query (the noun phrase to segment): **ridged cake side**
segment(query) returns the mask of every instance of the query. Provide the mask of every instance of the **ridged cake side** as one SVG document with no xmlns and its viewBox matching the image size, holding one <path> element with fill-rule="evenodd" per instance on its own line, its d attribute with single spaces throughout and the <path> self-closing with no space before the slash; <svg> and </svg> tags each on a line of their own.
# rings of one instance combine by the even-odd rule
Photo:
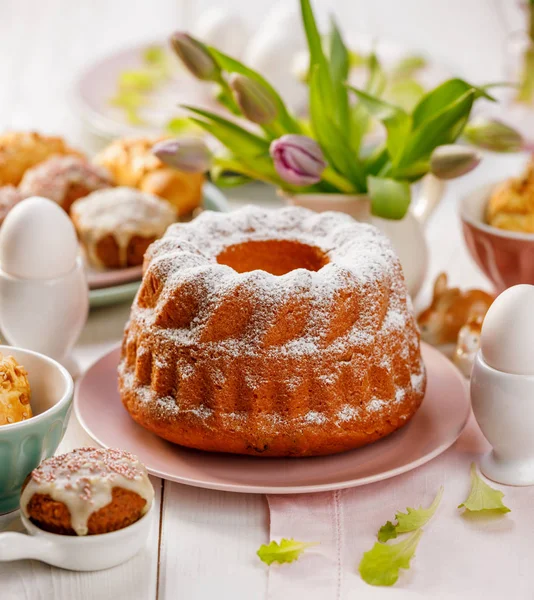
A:
<svg viewBox="0 0 534 600">
<path fill-rule="evenodd" d="M 151 246 L 145 259 L 145 274 L 126 329 L 119 372 L 122 401 L 134 419 L 149 430 L 175 443 L 207 450 L 275 456 L 298 456 L 334 453 L 369 443 L 399 428 L 414 414 L 423 398 L 426 380 L 419 345 L 419 337 L 399 262 L 387 239 L 375 228 L 338 213 L 317 214 L 302 208 L 287 208 L 275 212 L 249 207 L 229 214 L 204 213 L 191 223 L 171 226 L 164 238 Z M 241 273 L 216 262 L 216 257 L 228 247 L 246 241 L 290 240 L 319 248 L 330 262 L 315 272 L 299 268 L 279 277 L 260 270 Z"/>
</svg>

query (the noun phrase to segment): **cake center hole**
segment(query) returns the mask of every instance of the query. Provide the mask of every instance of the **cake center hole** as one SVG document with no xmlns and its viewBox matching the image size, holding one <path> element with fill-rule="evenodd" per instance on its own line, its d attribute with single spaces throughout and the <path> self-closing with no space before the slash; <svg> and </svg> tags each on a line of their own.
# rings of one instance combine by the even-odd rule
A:
<svg viewBox="0 0 534 600">
<path fill-rule="evenodd" d="M 298 242 L 285 240 L 269 240 L 265 241 L 250 241 L 229 246 L 222 251 L 217 257 L 217 262 L 230 267 L 239 273 L 260 270 L 279 276 L 300 268 L 312 271 L 318 271 L 329 262 L 328 258 L 319 248 Z"/>
</svg>

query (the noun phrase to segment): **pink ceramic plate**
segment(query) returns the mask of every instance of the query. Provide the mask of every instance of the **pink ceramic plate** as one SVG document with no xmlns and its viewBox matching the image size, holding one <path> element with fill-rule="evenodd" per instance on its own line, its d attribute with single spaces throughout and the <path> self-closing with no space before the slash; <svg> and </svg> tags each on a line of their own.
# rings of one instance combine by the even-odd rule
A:
<svg viewBox="0 0 534 600">
<path fill-rule="evenodd" d="M 88 285 L 91 290 L 111 287 L 140 280 L 142 276 L 142 265 L 127 268 L 119 269 L 98 270 L 88 265 L 87 264 L 86 270 Z"/>
<path fill-rule="evenodd" d="M 408 425 L 385 439 L 363 448 L 332 456 L 297 459 L 273 459 L 209 453 L 187 449 L 164 441 L 136 424 L 122 406 L 117 389 L 117 367 L 120 350 L 115 349 L 94 364 L 79 382 L 74 401 L 75 410 L 79 420 L 90 436 L 105 447 L 118 447 L 135 453 L 146 465 L 150 473 L 168 480 L 199 487 L 237 492 L 256 493 L 309 493 L 358 486 L 388 478 L 413 469 L 437 456 L 453 444 L 462 432 L 470 413 L 470 403 L 465 380 L 454 366 L 434 348 L 423 344 L 423 355 L 428 373 L 427 393 L 421 407 Z"/>
</svg>

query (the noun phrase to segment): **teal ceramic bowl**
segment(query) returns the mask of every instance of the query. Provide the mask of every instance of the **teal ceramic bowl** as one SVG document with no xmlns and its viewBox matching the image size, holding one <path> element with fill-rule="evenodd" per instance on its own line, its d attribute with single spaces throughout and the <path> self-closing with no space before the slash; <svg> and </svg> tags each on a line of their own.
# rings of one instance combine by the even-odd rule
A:
<svg viewBox="0 0 534 600">
<path fill-rule="evenodd" d="M 5 355 L 12 355 L 27 371 L 32 393 L 31 404 L 34 417 L 18 423 L 0 426 L 0 515 L 18 509 L 21 488 L 26 477 L 41 461 L 53 455 L 64 435 L 72 403 L 74 386 L 72 378 L 65 368 L 53 360 L 39 353 L 7 346 L 0 346 L 0 352 Z"/>
</svg>

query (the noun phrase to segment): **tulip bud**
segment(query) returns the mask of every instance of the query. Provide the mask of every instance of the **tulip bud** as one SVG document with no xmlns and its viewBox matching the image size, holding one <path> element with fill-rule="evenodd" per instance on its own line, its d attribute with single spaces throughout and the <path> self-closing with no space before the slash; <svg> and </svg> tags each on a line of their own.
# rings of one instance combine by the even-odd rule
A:
<svg viewBox="0 0 534 600">
<path fill-rule="evenodd" d="M 210 81 L 216 81 L 220 73 L 220 69 L 213 58 L 205 48 L 204 45 L 191 36 L 185 33 L 177 32 L 172 35 L 170 40 L 172 48 L 192 75 L 201 80 Z"/>
<path fill-rule="evenodd" d="M 521 150 L 523 146 L 523 138 L 515 129 L 496 119 L 490 119 L 480 118 L 466 125 L 463 136 L 471 143 L 477 146 L 496 152 L 513 152 Z"/>
<path fill-rule="evenodd" d="M 233 73 L 230 78 L 230 86 L 234 93 L 236 101 L 245 117 L 252 122 L 259 124 L 267 124 L 271 122 L 276 118 L 278 111 L 275 101 L 270 91 L 257 81 L 241 74 Z"/>
<path fill-rule="evenodd" d="M 320 147 L 316 141 L 306 136 L 294 134 L 287 134 L 271 142 L 270 153 L 277 172 L 283 180 L 293 185 L 302 186 L 312 185 L 320 181 L 323 172 L 327 165 Z"/>
<path fill-rule="evenodd" d="M 432 153 L 430 161 L 430 171 L 437 177 L 442 180 L 451 179 L 462 176 L 475 168 L 480 163 L 481 159 L 480 154 L 470 147 L 455 145 L 444 145 L 436 148 Z"/>
<path fill-rule="evenodd" d="M 171 139 L 162 141 L 156 144 L 152 148 L 152 152 L 164 163 L 183 172 L 190 173 L 204 173 L 210 168 L 211 162 L 211 155 L 209 150 L 203 141 L 198 138 L 182 138 L 178 139 Z"/>
</svg>

